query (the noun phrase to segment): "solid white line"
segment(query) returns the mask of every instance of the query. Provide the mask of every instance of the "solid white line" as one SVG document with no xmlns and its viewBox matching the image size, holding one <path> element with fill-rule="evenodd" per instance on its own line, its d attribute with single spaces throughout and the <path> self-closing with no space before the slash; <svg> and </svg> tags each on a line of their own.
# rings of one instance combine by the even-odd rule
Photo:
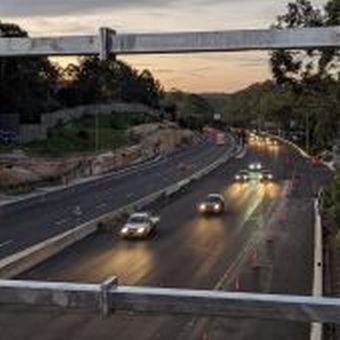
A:
<svg viewBox="0 0 340 340">
<path fill-rule="evenodd" d="M 103 203 L 95 207 L 98 209 L 100 209 L 105 207 L 108 205 L 105 203 Z"/>
<path fill-rule="evenodd" d="M 234 157 L 237 159 L 241 159 L 244 158 L 247 153 L 247 151 L 248 151 L 246 146 L 244 146 L 242 152 Z"/>
<path fill-rule="evenodd" d="M 322 296 L 323 292 L 323 260 L 322 237 L 322 230 L 321 219 L 319 211 L 319 203 L 317 198 L 314 201 L 315 224 L 314 237 L 314 264 L 313 287 L 313 296 L 317 297 Z M 319 323 L 312 323 L 311 327 L 310 336 L 310 340 L 322 340 L 322 325 Z"/>
<path fill-rule="evenodd" d="M 66 224 L 64 223 L 68 222 L 68 218 L 63 218 L 65 219 L 62 219 L 54 223 L 57 225 Z"/>
<path fill-rule="evenodd" d="M 6 241 L 2 243 L 0 243 L 0 248 L 4 247 L 14 242 L 13 240 L 10 240 Z"/>
</svg>

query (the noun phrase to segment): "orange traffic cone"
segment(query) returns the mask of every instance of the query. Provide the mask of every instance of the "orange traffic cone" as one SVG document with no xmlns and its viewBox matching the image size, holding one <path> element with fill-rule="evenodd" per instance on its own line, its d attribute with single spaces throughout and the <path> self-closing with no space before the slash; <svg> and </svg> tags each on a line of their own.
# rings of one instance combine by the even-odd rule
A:
<svg viewBox="0 0 340 340">
<path fill-rule="evenodd" d="M 204 332 L 203 335 L 202 340 L 209 340 L 207 332 Z"/>
</svg>

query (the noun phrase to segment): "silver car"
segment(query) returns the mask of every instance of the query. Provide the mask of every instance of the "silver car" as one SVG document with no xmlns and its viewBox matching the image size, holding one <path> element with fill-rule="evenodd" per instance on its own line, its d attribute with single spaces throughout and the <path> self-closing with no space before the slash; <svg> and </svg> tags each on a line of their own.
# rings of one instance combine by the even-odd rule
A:
<svg viewBox="0 0 340 340">
<path fill-rule="evenodd" d="M 135 213 L 131 215 L 124 226 L 120 232 L 121 237 L 126 238 L 145 238 L 151 235 L 155 230 L 160 221 L 159 217 L 152 216 L 148 213 Z"/>
</svg>

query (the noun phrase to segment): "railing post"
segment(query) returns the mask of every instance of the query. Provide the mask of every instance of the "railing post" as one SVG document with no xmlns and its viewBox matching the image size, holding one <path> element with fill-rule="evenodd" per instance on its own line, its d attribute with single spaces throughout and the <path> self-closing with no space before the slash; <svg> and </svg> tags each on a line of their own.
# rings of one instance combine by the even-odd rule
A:
<svg viewBox="0 0 340 340">
<path fill-rule="evenodd" d="M 104 61 L 107 60 L 110 54 L 112 41 L 111 38 L 112 35 L 116 35 L 116 31 L 109 28 L 103 27 L 102 26 L 99 30 L 100 42 L 100 47 L 99 56 L 100 60 Z"/>
<path fill-rule="evenodd" d="M 100 311 L 103 318 L 105 318 L 110 314 L 109 297 L 109 290 L 118 286 L 118 277 L 114 276 L 108 279 L 101 284 L 100 288 Z"/>
</svg>

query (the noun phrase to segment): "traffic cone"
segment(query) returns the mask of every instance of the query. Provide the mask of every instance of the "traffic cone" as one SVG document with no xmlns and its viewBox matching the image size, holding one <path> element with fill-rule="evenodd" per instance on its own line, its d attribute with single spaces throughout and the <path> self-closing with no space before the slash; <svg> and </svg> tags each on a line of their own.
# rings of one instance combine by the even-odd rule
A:
<svg viewBox="0 0 340 340">
<path fill-rule="evenodd" d="M 209 340 L 208 335 L 207 331 L 206 333 L 205 331 L 203 334 L 202 340 Z"/>
</svg>

